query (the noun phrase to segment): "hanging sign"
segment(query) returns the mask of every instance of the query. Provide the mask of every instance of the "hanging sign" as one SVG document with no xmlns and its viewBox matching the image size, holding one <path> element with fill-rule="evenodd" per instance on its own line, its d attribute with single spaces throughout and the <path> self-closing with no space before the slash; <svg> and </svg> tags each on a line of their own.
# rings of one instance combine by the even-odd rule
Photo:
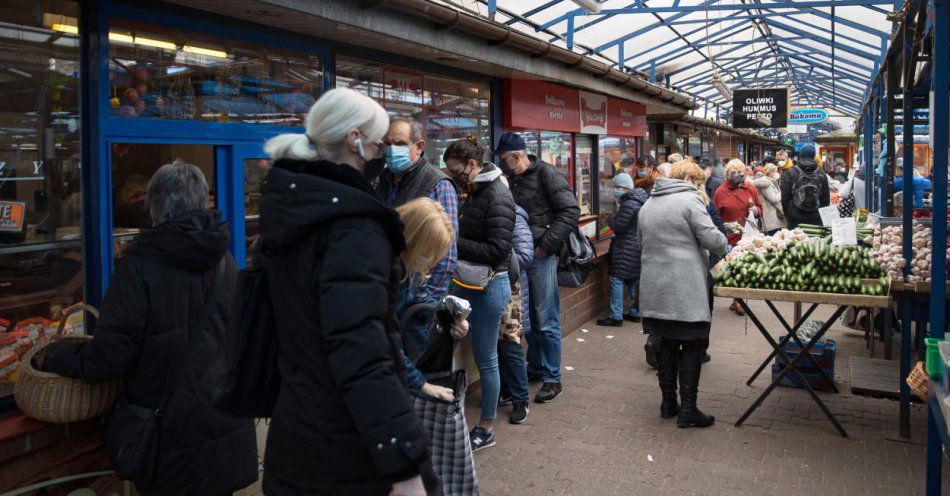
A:
<svg viewBox="0 0 950 496">
<path fill-rule="evenodd" d="M 0 232 L 19 232 L 23 230 L 26 204 L 21 202 L 0 201 Z"/>
<path fill-rule="evenodd" d="M 578 94 L 578 90 L 535 80 L 506 80 L 505 122 L 505 127 L 546 131 L 579 132 L 581 127 Z"/>
<path fill-rule="evenodd" d="M 789 95 L 788 88 L 765 88 L 761 89 L 737 89 L 733 91 L 733 128 L 782 128 L 787 127 L 789 118 Z"/>
<path fill-rule="evenodd" d="M 647 135 L 646 108 L 644 105 L 624 100 L 612 98 L 608 98 L 607 115 L 607 134 L 614 136 L 623 136 L 642 137 Z"/>
<path fill-rule="evenodd" d="M 825 122 L 830 118 L 828 112 L 822 109 L 810 108 L 804 108 L 802 109 L 796 109 L 791 112 L 788 122 L 790 124 L 797 124 L 801 125 L 808 124 L 817 124 Z"/>
<path fill-rule="evenodd" d="M 603 95 L 581 91 L 579 92 L 580 108 L 580 119 L 581 133 L 592 134 L 607 134 L 607 97 Z"/>
</svg>

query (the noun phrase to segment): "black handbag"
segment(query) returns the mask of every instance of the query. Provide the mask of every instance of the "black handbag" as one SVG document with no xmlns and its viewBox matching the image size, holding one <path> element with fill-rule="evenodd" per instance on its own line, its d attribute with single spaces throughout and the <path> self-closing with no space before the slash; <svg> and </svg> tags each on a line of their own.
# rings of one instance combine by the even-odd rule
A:
<svg viewBox="0 0 950 496">
<path fill-rule="evenodd" d="M 196 353 L 203 332 L 208 324 L 218 292 L 218 286 L 225 273 L 226 259 L 222 258 L 214 275 L 207 301 L 194 327 L 188 326 L 188 341 L 184 352 L 180 354 L 178 359 L 169 369 L 169 373 L 164 392 L 157 406 L 153 408 L 133 404 L 124 396 L 118 401 L 111 416 L 110 427 L 104 435 L 104 443 L 113 463 L 116 473 L 120 478 L 135 481 L 147 481 L 153 477 L 158 457 L 160 427 L 169 401 L 175 389 L 175 385 L 180 382 L 190 358 Z"/>
<path fill-rule="evenodd" d="M 266 269 L 259 267 L 252 270 L 241 270 L 238 275 L 232 306 L 231 321 L 217 358 L 222 364 L 223 375 L 214 379 L 212 404 L 220 413 L 239 418 L 264 418 L 272 416 L 280 387 L 280 376 L 277 363 L 278 345 L 276 317 L 270 293 Z"/>
<path fill-rule="evenodd" d="M 557 276 L 559 287 L 568 288 L 577 288 L 581 286 L 595 267 L 596 251 L 588 239 L 580 231 L 575 225 L 567 240 L 562 245 L 559 259 Z"/>
</svg>

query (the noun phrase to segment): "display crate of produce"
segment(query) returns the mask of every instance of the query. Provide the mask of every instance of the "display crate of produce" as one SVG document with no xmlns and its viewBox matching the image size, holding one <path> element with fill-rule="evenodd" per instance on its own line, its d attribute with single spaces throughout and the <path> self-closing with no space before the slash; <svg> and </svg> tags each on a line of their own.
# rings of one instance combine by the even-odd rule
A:
<svg viewBox="0 0 950 496">
<path fill-rule="evenodd" d="M 820 368 L 833 371 L 835 366 L 836 348 L 836 342 L 832 339 L 826 339 L 816 343 L 810 351 L 810 353 Z M 794 359 L 802 349 L 795 341 L 788 341 L 782 345 L 782 349 L 788 356 L 790 360 Z M 813 362 L 806 359 L 799 362 L 798 368 L 803 371 L 806 369 L 813 369 Z M 780 365 L 785 364 L 779 357 L 775 357 L 775 364 Z M 828 375 L 833 378 L 833 373 Z"/>
<path fill-rule="evenodd" d="M 813 368 L 808 368 L 799 366 L 798 369 L 802 376 L 815 391 L 832 391 L 832 386 L 818 370 Z M 788 372 L 779 384 L 784 386 L 800 388 L 805 388 L 796 375 Z M 777 364 L 772 364 L 772 379 L 774 380 L 783 370 L 784 366 Z M 825 374 L 829 377 L 833 378 L 834 374 L 832 369 L 825 369 Z"/>
</svg>

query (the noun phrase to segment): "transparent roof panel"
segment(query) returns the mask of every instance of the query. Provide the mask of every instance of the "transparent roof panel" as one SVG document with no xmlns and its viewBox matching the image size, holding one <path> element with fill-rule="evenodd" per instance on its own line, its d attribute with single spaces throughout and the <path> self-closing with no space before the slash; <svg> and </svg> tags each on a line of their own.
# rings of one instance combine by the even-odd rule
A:
<svg viewBox="0 0 950 496">
<path fill-rule="evenodd" d="M 894 6 L 893 0 L 761 0 L 747 3 L 741 0 L 604 0 L 600 14 L 588 14 L 570 0 L 496 0 L 498 10 L 495 19 L 523 32 L 627 70 L 649 74 L 652 67 L 660 84 L 669 85 L 672 89 L 725 106 L 728 102 L 712 84 L 713 74 L 720 75 L 730 88 L 788 85 L 799 102 L 823 102 L 843 113 L 858 115 L 860 101 L 891 28 L 885 16 Z M 488 0 L 439 0 L 444 4 L 488 17 Z M 574 32 L 568 33 L 569 17 L 573 17 Z"/>
</svg>

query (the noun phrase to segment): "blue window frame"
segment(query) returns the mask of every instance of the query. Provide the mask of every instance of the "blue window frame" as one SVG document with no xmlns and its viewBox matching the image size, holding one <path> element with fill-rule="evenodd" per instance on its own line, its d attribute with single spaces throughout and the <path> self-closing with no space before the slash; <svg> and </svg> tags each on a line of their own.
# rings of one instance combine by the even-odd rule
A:
<svg viewBox="0 0 950 496">
<path fill-rule="evenodd" d="M 272 32 L 260 26 L 229 19 L 227 24 L 216 21 L 212 15 L 195 11 L 183 14 L 180 6 L 148 8 L 111 1 L 83 3 L 83 41 L 88 70 L 84 94 L 95 96 L 84 108 L 90 113 L 84 163 L 90 165 L 86 180 L 92 200 L 86 202 L 84 248 L 86 301 L 98 307 L 108 286 L 113 267 L 112 197 L 111 146 L 116 143 L 148 143 L 210 145 L 214 147 L 216 206 L 230 225 L 232 233 L 232 252 L 239 264 L 244 264 L 244 163 L 246 159 L 263 157 L 263 142 L 279 133 L 304 132 L 302 127 L 220 122 L 124 117 L 115 114 L 110 104 L 110 20 L 114 19 L 189 32 L 230 40 L 295 51 L 319 57 L 323 71 L 323 92 L 330 88 L 333 80 L 331 51 L 326 47 L 304 40 L 293 34 Z"/>
</svg>

